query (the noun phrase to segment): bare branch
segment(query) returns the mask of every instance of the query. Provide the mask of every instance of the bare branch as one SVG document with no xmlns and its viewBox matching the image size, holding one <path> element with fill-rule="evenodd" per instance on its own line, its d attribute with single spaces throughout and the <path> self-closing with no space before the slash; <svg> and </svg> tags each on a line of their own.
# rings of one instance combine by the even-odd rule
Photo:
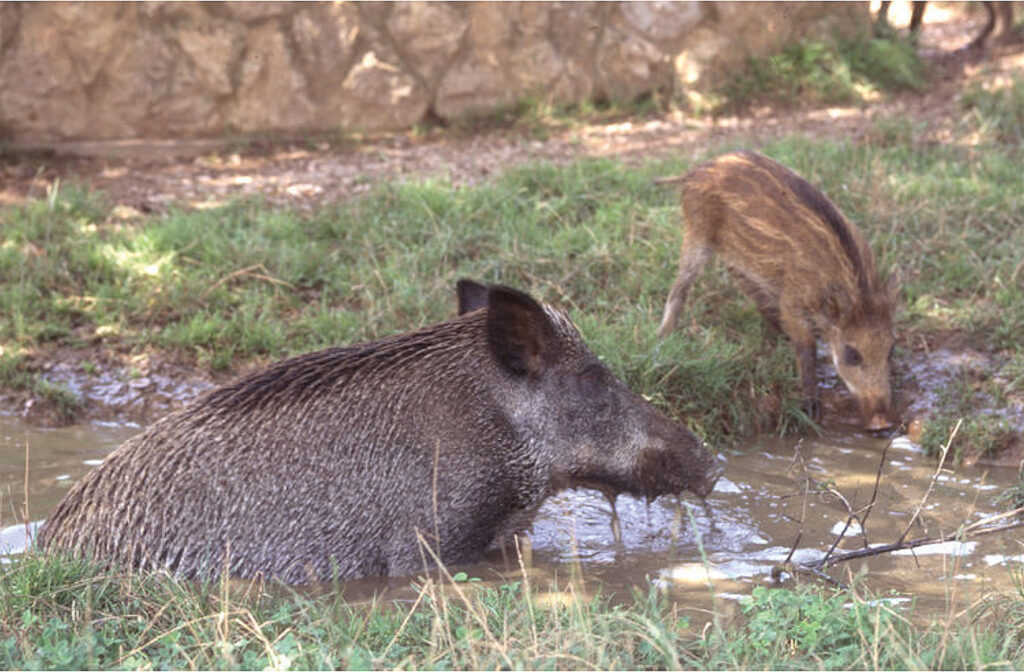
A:
<svg viewBox="0 0 1024 672">
<path fill-rule="evenodd" d="M 950 447 L 958 431 L 962 424 L 963 419 L 960 418 L 954 428 L 941 453 L 936 470 L 920 503 L 919 503 L 906 528 L 900 537 L 897 543 L 903 542 L 924 506 L 941 472 Z"/>
<path fill-rule="evenodd" d="M 814 562 L 804 563 L 802 567 L 809 570 L 819 570 L 852 560 L 865 557 L 871 557 L 897 551 L 940 543 L 958 542 L 976 537 L 1003 532 L 1024 527 L 1024 520 L 1017 521 L 997 526 L 988 526 L 993 522 L 1024 513 L 1024 507 L 1020 507 L 1014 510 L 984 518 L 961 529 L 959 533 L 953 536 L 943 536 L 923 538 L 906 541 L 902 539 L 894 543 L 855 550 L 830 557 L 824 557 Z"/>
<path fill-rule="evenodd" d="M 788 564 L 799 545 L 803 535 L 803 531 L 806 514 L 810 480 L 808 473 L 807 466 L 800 451 L 804 441 L 800 438 L 794 450 L 794 462 L 799 459 L 804 472 L 804 489 L 801 513 L 798 532 L 792 546 L 783 563 Z M 773 579 L 778 580 L 773 569 Z"/>
<path fill-rule="evenodd" d="M 892 445 L 892 441 L 889 441 L 883 449 L 876 474 L 876 477 L 872 494 L 868 504 L 863 508 L 864 512 L 859 522 L 863 532 L 865 529 L 866 521 L 872 510 L 877 500 L 878 491 L 883 469 L 886 463 L 887 452 Z M 865 531 L 864 538 L 865 547 L 869 546 Z"/>
</svg>

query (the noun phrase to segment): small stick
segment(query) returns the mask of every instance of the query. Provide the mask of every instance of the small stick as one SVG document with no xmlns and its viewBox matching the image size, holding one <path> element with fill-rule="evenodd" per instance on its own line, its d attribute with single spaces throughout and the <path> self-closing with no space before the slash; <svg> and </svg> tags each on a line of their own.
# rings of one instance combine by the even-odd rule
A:
<svg viewBox="0 0 1024 672">
<path fill-rule="evenodd" d="M 855 513 L 849 501 L 840 493 L 831 488 L 828 489 L 841 499 L 847 507 L 848 517 L 844 527 L 834 540 L 832 546 L 825 555 L 823 561 L 827 561 L 845 535 L 852 521 L 856 519 L 860 525 L 861 533 L 865 548 L 869 548 L 870 544 L 866 533 L 866 520 L 877 500 L 878 490 L 883 469 L 886 462 L 887 449 L 891 446 L 891 440 L 883 449 L 880 459 L 872 494 L 868 503 L 859 510 L 865 513 L 861 516 Z"/>
<path fill-rule="evenodd" d="M 920 503 L 919 503 L 906 528 L 900 537 L 897 543 L 903 542 L 920 513 L 931 492 L 938 477 L 942 470 L 949 449 L 964 419 L 960 418 L 954 428 L 942 451 L 936 471 L 929 483 L 928 487 Z"/>
<path fill-rule="evenodd" d="M 800 451 L 803 443 L 802 437 L 798 442 L 794 450 L 794 463 L 798 458 L 804 472 L 804 494 L 802 502 L 801 518 L 800 519 L 798 532 L 793 544 L 783 563 L 787 565 L 790 561 L 802 538 L 806 516 L 807 502 L 809 495 L 809 491 L 810 479 L 807 473 L 807 466 Z M 778 580 L 773 569 L 773 579 Z"/>
<path fill-rule="evenodd" d="M 872 494 L 869 502 L 863 510 L 865 511 L 860 521 L 862 531 L 864 531 L 866 521 L 872 510 L 877 498 L 880 481 L 883 469 L 886 462 L 886 458 L 888 450 L 892 445 L 892 441 L 889 441 L 883 449 L 876 474 L 876 477 Z M 864 536 L 865 547 L 869 546 L 865 531 Z"/>
<path fill-rule="evenodd" d="M 840 563 L 864 557 L 871 557 L 900 550 L 982 536 L 1024 527 L 1024 520 L 993 527 L 977 528 L 1000 519 L 1024 513 L 1024 506 L 1011 511 L 984 518 L 962 529 L 960 533 L 952 537 L 938 537 L 924 538 L 907 541 L 901 540 L 891 544 L 860 549 L 844 553 L 803 565 L 807 569 L 819 569 L 823 567 L 830 567 Z"/>
</svg>

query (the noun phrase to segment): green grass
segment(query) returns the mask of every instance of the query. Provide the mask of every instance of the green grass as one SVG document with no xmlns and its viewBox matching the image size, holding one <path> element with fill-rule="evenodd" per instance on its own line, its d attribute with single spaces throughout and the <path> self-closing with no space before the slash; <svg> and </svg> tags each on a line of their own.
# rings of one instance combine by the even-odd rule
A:
<svg viewBox="0 0 1024 672">
<path fill-rule="evenodd" d="M 568 308 L 591 346 L 624 379 L 713 442 L 764 432 L 787 433 L 806 429 L 789 343 L 766 329 L 753 306 L 715 263 L 702 274 L 687 304 L 680 331 L 663 342 L 653 336 L 674 273 L 682 227 L 676 193 L 652 183 L 653 178 L 681 172 L 705 156 L 627 166 L 611 160 L 583 160 L 563 166 L 536 164 L 509 170 L 488 183 L 457 189 L 440 180 L 389 183 L 362 197 L 306 215 L 249 200 L 205 211 L 180 211 L 129 220 L 117 219 L 99 195 L 64 186 L 50 198 L 0 210 L 4 223 L 0 263 L 0 377 L 6 387 L 33 385 L 35 360 L 21 355 L 54 347 L 82 347 L 99 337 L 105 347 L 140 351 L 147 348 L 182 354 L 212 371 L 255 364 L 330 345 L 373 339 L 451 317 L 454 311 L 453 283 L 460 277 L 506 283 Z M 979 349 L 1013 356 L 1024 332 L 1024 291 L 1019 250 L 1024 249 L 1024 215 L 1018 198 L 1024 186 L 1015 149 L 906 145 L 858 145 L 794 136 L 760 148 L 820 185 L 868 236 L 884 274 L 896 274 L 901 308 L 896 321 L 906 346 L 922 338 L 955 332 Z M 725 148 L 707 148 L 707 157 Z"/>
<path fill-rule="evenodd" d="M 961 104 L 965 112 L 965 125 L 975 131 L 984 140 L 1010 144 L 1020 148 L 1024 141 L 1024 78 L 1019 74 L 1014 74 L 1007 85 L 999 87 L 985 86 L 979 81 L 972 82 L 961 96 Z"/>
<path fill-rule="evenodd" d="M 953 616 L 925 622 L 908 612 L 852 591 L 836 592 L 804 586 L 793 590 L 756 587 L 735 618 L 716 611 L 706 626 L 692 621 L 689 611 L 652 587 L 629 595 L 587 595 L 576 582 L 560 586 L 536 586 L 524 580 L 508 580 L 495 584 L 418 578 L 412 602 L 348 602 L 337 588 L 320 595 L 245 583 L 194 584 L 158 574 L 120 574 L 74 560 L 30 555 L 0 566 L 0 664 L 5 669 L 524 669 L 905 669 L 910 668 L 1019 669 L 1024 661 L 1024 594 L 990 598 Z"/>
<path fill-rule="evenodd" d="M 715 112 L 734 112 L 758 103 L 791 105 L 795 101 L 819 104 L 851 103 L 861 101 L 876 93 L 906 90 L 920 90 L 926 85 L 928 75 L 925 63 L 918 57 L 912 40 L 892 35 L 886 37 L 860 37 L 853 39 L 805 40 L 788 45 L 778 53 L 761 59 L 749 59 L 745 69 L 728 77 L 714 92 L 719 100 Z"/>
</svg>

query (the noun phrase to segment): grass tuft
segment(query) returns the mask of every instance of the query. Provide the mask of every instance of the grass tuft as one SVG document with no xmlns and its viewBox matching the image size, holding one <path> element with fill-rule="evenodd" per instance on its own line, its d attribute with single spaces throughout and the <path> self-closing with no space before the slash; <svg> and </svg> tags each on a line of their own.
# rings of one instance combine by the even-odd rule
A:
<svg viewBox="0 0 1024 672">
<path fill-rule="evenodd" d="M 700 628 L 658 589 L 639 590 L 630 596 L 589 595 L 574 584 L 539 587 L 525 581 L 481 582 L 460 575 L 456 582 L 422 576 L 413 583 L 414 601 L 348 603 L 336 589 L 322 595 L 255 583 L 191 583 L 160 574 L 124 574 L 67 558 L 27 555 L 0 567 L 0 663 L 4 668 L 131 669 L 684 669 L 901 669 L 911 667 L 978 669 L 1015 669 L 1024 663 L 1024 645 L 1018 633 L 1024 620 L 1024 595 L 992 598 L 944 621 L 916 625 L 911 613 L 854 592 L 757 587 L 741 604 L 741 613 L 735 620 L 718 613 L 715 627 Z"/>
<path fill-rule="evenodd" d="M 662 341 L 653 336 L 674 273 L 684 225 L 674 189 L 652 184 L 655 177 L 679 173 L 726 148 L 710 147 L 703 156 L 655 161 L 632 167 L 608 159 L 589 159 L 558 166 L 541 162 L 509 170 L 487 183 L 456 189 L 443 180 L 389 183 L 367 195 L 308 215 L 247 200 L 212 210 L 172 212 L 124 222 L 98 197 L 64 186 L 45 199 L 3 209 L 4 237 L 0 250 L 0 341 L 6 353 L 38 351 L 96 341 L 125 352 L 153 348 L 182 355 L 211 370 L 230 370 L 328 346 L 370 340 L 448 318 L 454 313 L 453 285 L 460 276 L 513 285 L 569 309 L 592 348 L 627 382 L 715 444 L 760 432 L 798 433 L 806 430 L 790 344 L 764 327 L 756 309 L 716 263 L 699 276 L 677 332 Z M 1024 249 L 1019 163 L 1013 149 L 996 146 L 979 154 L 962 147 L 902 144 L 855 145 L 795 135 L 760 148 L 818 184 L 863 231 L 876 252 L 883 275 L 896 275 L 901 306 L 896 326 L 905 344 L 952 332 L 981 350 L 1014 353 L 1024 328 L 1024 295 L 1018 250 Z M 8 361 L 0 369 L 4 386 L 34 385 L 38 374 Z"/>
<path fill-rule="evenodd" d="M 860 101 L 878 92 L 922 89 L 927 83 L 926 67 L 918 57 L 912 40 L 894 35 L 886 38 L 861 36 L 855 39 L 840 39 L 827 41 L 807 40 L 788 45 L 780 53 L 761 59 L 750 59 L 744 71 L 728 78 L 715 92 L 721 101 L 716 113 L 735 112 L 756 104 L 790 104 L 795 100 L 816 104 L 850 103 Z"/>
</svg>

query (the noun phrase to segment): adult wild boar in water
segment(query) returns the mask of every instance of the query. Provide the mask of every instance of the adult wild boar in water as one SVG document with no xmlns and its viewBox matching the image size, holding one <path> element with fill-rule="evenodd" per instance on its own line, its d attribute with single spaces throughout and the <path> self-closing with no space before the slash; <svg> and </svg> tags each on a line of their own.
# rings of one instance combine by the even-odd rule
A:
<svg viewBox="0 0 1024 672">
<path fill-rule="evenodd" d="M 567 487 L 590 486 L 612 495 L 623 492 L 650 497 L 687 490 L 706 497 L 721 471 L 720 463 L 687 428 L 666 418 L 614 377 L 587 347 L 566 314 L 514 289 L 459 281 L 459 317 L 413 332 L 347 348 L 333 348 L 289 359 L 211 393 L 126 442 L 72 489 L 42 528 L 41 547 L 144 568 L 166 568 L 185 576 L 217 577 L 225 568 L 234 577 L 274 576 L 286 582 L 411 573 L 423 569 L 420 537 L 448 564 L 477 561 L 502 528 L 531 516 L 547 496 Z"/>
<path fill-rule="evenodd" d="M 880 283 L 872 253 L 862 235 L 819 190 L 782 164 L 749 150 L 726 154 L 700 166 L 684 176 L 658 182 L 681 182 L 685 228 L 679 271 L 667 301 L 658 333 L 662 337 L 674 329 L 691 283 L 715 251 L 722 258 L 744 291 L 754 300 L 764 318 L 787 335 L 795 348 L 799 373 L 809 413 L 815 420 L 821 418 L 815 368 L 815 337 L 819 333 L 828 346 L 837 371 L 858 404 L 862 422 L 867 430 L 878 431 L 891 427 L 890 358 L 894 342 L 891 291 Z"/>
</svg>

